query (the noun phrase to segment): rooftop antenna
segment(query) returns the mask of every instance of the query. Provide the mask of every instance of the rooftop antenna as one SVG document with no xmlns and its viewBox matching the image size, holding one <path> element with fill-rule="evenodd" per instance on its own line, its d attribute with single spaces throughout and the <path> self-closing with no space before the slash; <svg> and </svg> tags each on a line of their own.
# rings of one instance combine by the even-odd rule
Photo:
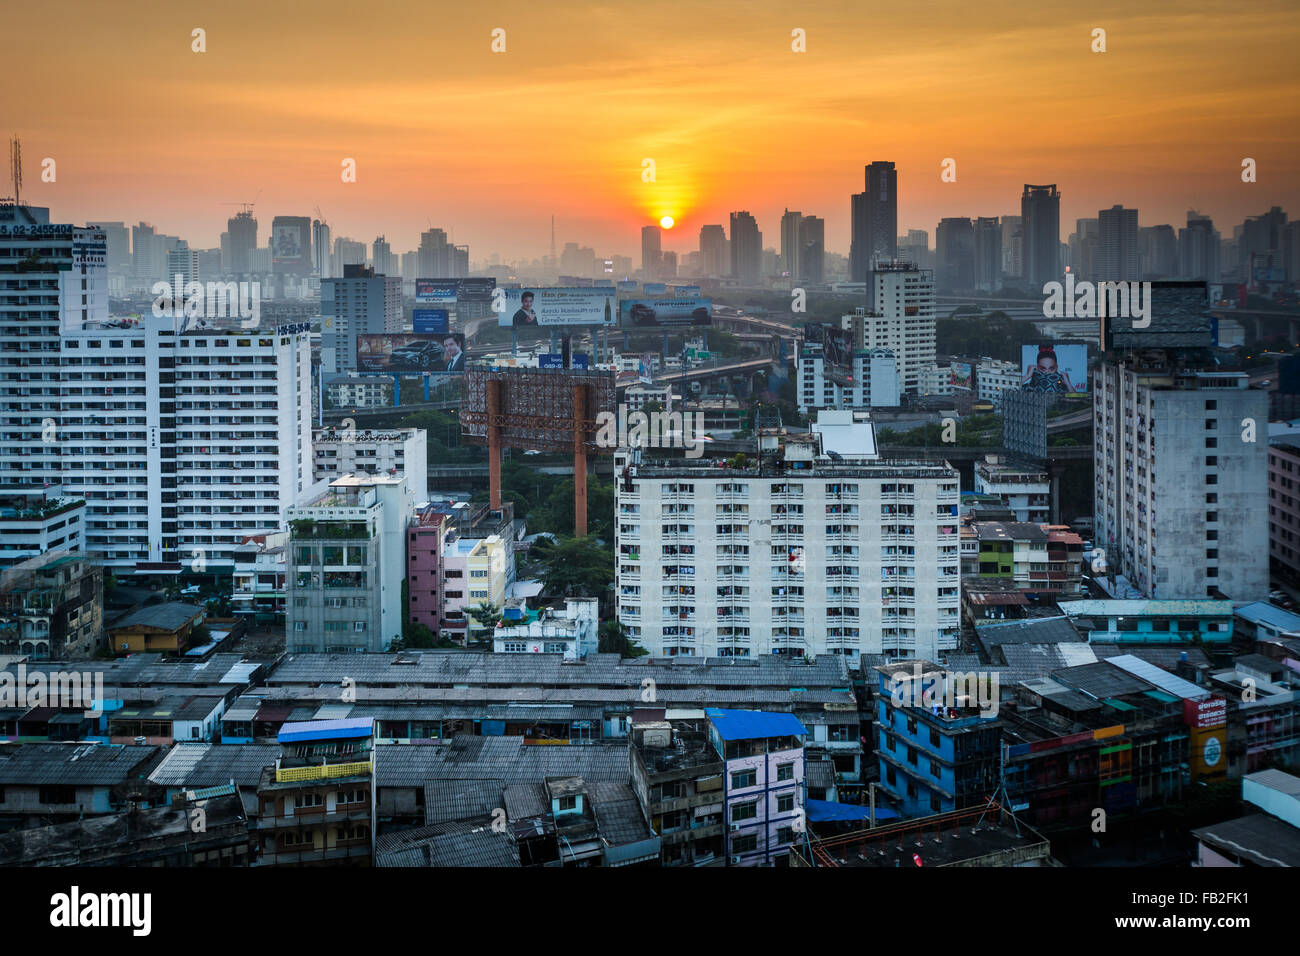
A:
<svg viewBox="0 0 1300 956">
<path fill-rule="evenodd" d="M 21 204 L 22 171 L 21 140 L 16 135 L 11 139 L 10 150 L 10 171 L 14 194 L 14 202 L 16 206 Z"/>
</svg>

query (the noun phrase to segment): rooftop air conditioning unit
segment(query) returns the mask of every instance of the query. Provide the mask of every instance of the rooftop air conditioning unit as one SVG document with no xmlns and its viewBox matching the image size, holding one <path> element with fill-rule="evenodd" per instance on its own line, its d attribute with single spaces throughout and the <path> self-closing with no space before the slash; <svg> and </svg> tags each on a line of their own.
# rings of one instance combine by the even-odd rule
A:
<svg viewBox="0 0 1300 956">
<path fill-rule="evenodd" d="M 740 856 L 730 856 L 729 859 L 729 863 L 733 865 L 738 865 L 741 860 Z"/>
</svg>

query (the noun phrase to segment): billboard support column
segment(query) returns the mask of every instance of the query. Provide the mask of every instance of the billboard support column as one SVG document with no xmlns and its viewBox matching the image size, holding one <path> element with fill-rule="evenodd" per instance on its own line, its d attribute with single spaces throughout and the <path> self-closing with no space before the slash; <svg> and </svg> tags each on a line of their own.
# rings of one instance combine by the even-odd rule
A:
<svg viewBox="0 0 1300 956">
<path fill-rule="evenodd" d="M 584 537 L 587 533 L 587 464 L 586 441 L 587 385 L 578 384 L 573 386 L 574 428 L 574 482 L 575 536 Z"/>
<path fill-rule="evenodd" d="M 394 407 L 400 407 L 400 376 L 396 374 L 393 375 L 394 389 Z"/>
<path fill-rule="evenodd" d="M 502 382 L 497 380 L 487 382 L 487 424 L 490 495 L 490 507 L 494 510 L 501 510 L 501 468 L 502 446 L 501 409 L 501 396 Z"/>
</svg>

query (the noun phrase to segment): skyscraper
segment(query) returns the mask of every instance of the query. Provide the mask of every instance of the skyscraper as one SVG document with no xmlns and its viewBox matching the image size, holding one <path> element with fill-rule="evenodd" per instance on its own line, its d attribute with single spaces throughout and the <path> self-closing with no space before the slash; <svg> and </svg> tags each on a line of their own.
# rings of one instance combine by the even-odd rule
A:
<svg viewBox="0 0 1300 956">
<path fill-rule="evenodd" d="M 786 209 L 783 214 L 780 225 L 781 258 L 779 270 L 793 280 L 797 280 L 800 275 L 800 225 L 802 217 L 800 212 Z"/>
<path fill-rule="evenodd" d="M 1026 282 L 1038 292 L 1047 282 L 1060 280 L 1062 273 L 1060 258 L 1060 195 L 1055 184 L 1045 185 L 1025 184 L 1022 196 L 1023 276 Z"/>
<path fill-rule="evenodd" d="M 1181 279 L 1204 280 L 1208 283 L 1218 282 L 1220 278 L 1220 236 L 1210 217 L 1201 215 L 1194 210 L 1188 210 L 1186 227 L 1179 230 L 1179 270 Z"/>
<path fill-rule="evenodd" d="M 894 259 L 897 255 L 897 174 L 894 162 L 876 161 L 865 167 L 865 192 L 852 196 L 851 213 L 850 281 L 866 282 L 868 273 L 877 259 Z"/>
<path fill-rule="evenodd" d="M 386 240 L 385 236 L 380 235 L 372 242 L 372 253 L 371 260 L 377 275 L 387 276 L 398 275 L 397 263 L 392 253 L 390 244 Z"/>
<path fill-rule="evenodd" d="M 731 250 L 731 275 L 736 278 L 744 285 L 757 286 L 760 280 L 763 246 L 761 233 L 753 216 L 746 211 L 737 211 L 730 214 Z"/>
<path fill-rule="evenodd" d="M 1137 281 L 1140 277 L 1140 261 L 1138 245 L 1138 210 L 1116 205 L 1107 210 L 1101 210 L 1098 215 L 1099 227 L 1098 261 L 1096 279 L 1103 281 Z"/>
<path fill-rule="evenodd" d="M 992 292 L 1001 287 L 1002 256 L 1002 227 L 997 217 L 978 217 L 974 227 L 974 288 L 979 291 Z"/>
<path fill-rule="evenodd" d="M 137 226 L 132 226 L 132 276 L 138 281 L 151 282 L 162 277 L 156 267 L 155 246 L 157 242 L 157 235 L 153 226 L 141 221 Z"/>
<path fill-rule="evenodd" d="M 814 216 L 806 216 L 801 219 L 799 232 L 800 244 L 800 272 L 798 278 L 803 281 L 818 283 L 824 282 L 825 268 L 825 222 L 823 218 Z"/>
<path fill-rule="evenodd" d="M 258 244 L 258 224 L 250 209 L 241 211 L 228 220 L 230 261 L 223 263 L 224 272 L 237 276 L 252 273 L 252 253 Z"/>
<path fill-rule="evenodd" d="M 1138 233 L 1141 279 L 1167 279 L 1175 277 L 1178 272 L 1178 254 L 1176 234 L 1172 226 L 1166 224 L 1149 227 L 1140 227 Z"/>
<path fill-rule="evenodd" d="M 356 370 L 357 335 L 402 331 L 403 314 L 400 276 L 378 276 L 374 269 L 359 265 L 345 265 L 341 277 L 321 281 L 322 349 L 322 365 L 326 371 L 347 372 Z"/>
<path fill-rule="evenodd" d="M 460 278 L 468 275 L 468 261 L 469 251 L 467 246 L 456 246 L 450 242 L 446 232 L 439 228 L 433 228 L 422 233 L 419 250 L 421 276 L 432 278 Z"/>
<path fill-rule="evenodd" d="M 130 232 L 122 221 L 116 222 L 93 222 L 87 224 L 87 228 L 103 230 L 107 239 L 107 264 L 110 273 L 116 275 L 130 275 L 132 263 L 130 245 Z"/>
<path fill-rule="evenodd" d="M 1002 240 L 1003 260 L 1002 271 L 1009 278 L 1018 279 L 1023 277 L 1023 217 L 1019 215 L 1008 215 L 1002 217 Z"/>
<path fill-rule="evenodd" d="M 699 245 L 703 273 L 711 278 L 730 274 L 730 259 L 725 228 L 718 223 L 701 226 Z"/>
<path fill-rule="evenodd" d="M 654 224 L 643 226 L 641 232 L 641 248 L 642 274 L 644 279 L 653 280 L 660 278 L 662 263 L 662 235 L 660 227 Z"/>
<path fill-rule="evenodd" d="M 271 253 L 273 271 L 278 275 L 307 276 L 311 271 L 311 221 L 309 217 L 293 216 L 275 216 L 272 222 Z"/>
<path fill-rule="evenodd" d="M 328 278 L 333 275 L 332 266 L 332 247 L 329 224 L 320 220 L 313 220 L 312 227 L 312 271 L 319 278 Z"/>
<path fill-rule="evenodd" d="M 939 290 L 947 292 L 961 291 L 966 292 L 974 289 L 974 231 L 970 218 L 953 217 L 941 220 L 936 231 L 937 253 L 936 285 Z"/>
<path fill-rule="evenodd" d="M 1086 280 L 1091 281 L 1097 278 L 1097 271 L 1100 236 L 1100 221 L 1096 218 L 1081 218 L 1076 220 L 1076 231 L 1071 234 L 1069 243 L 1070 255 L 1070 268 L 1077 280 Z"/>
</svg>

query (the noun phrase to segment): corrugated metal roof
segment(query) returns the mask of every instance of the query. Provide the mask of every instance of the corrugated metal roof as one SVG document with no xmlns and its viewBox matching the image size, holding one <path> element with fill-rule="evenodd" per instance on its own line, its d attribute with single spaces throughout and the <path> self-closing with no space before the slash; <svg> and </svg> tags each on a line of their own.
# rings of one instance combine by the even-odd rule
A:
<svg viewBox="0 0 1300 956">
<path fill-rule="evenodd" d="M 1108 663 L 1140 678 L 1171 694 L 1183 699 L 1194 700 L 1209 696 L 1208 690 L 1176 676 L 1132 655 L 1122 655 L 1108 659 Z"/>
<path fill-rule="evenodd" d="M 0 784 L 25 785 L 49 784 L 115 785 L 126 781 L 160 751 L 157 746 L 127 746 L 104 744 L 40 744 L 15 745 L 0 747 Z"/>
</svg>

